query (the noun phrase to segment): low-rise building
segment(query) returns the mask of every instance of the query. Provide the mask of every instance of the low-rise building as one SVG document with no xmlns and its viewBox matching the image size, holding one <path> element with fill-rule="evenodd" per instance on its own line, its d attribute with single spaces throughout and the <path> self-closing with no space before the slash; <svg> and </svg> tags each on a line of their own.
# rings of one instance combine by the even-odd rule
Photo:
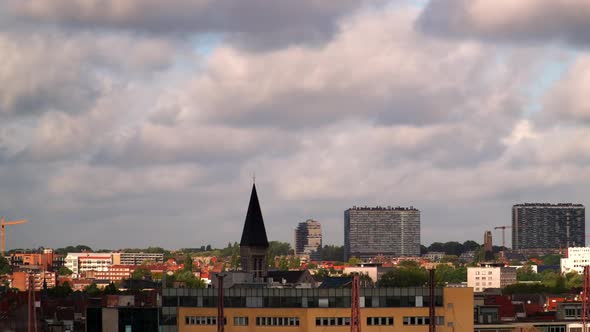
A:
<svg viewBox="0 0 590 332">
<path fill-rule="evenodd" d="M 54 272 L 50 272 L 40 269 L 35 270 L 21 271 L 16 271 L 12 273 L 11 282 L 11 287 L 19 289 L 21 291 L 25 291 L 29 290 L 31 283 L 34 287 L 34 290 L 38 291 L 43 290 L 45 286 L 48 288 L 52 288 L 56 286 L 56 275 Z"/>
<path fill-rule="evenodd" d="M 583 274 L 584 267 L 590 265 L 590 247 L 571 247 L 567 249 L 567 258 L 561 258 L 560 265 L 562 274 L 563 273 L 577 272 L 579 274 Z"/>
<path fill-rule="evenodd" d="M 516 283 L 516 268 L 490 265 L 486 265 L 478 267 L 469 267 L 467 270 L 467 283 L 468 287 L 473 287 L 475 292 L 482 292 L 488 288 L 503 288 L 509 285 Z"/>
<path fill-rule="evenodd" d="M 327 289 L 290 289 L 232 288 L 225 290 L 225 296 L 231 301 L 226 301 L 224 311 L 227 331 L 258 331 L 258 330 L 303 332 L 326 331 L 333 328 L 350 329 L 351 288 Z M 413 288 L 360 288 L 361 328 L 364 332 L 383 331 L 390 328 L 396 331 L 416 331 L 420 326 L 427 328 L 429 321 L 429 289 L 422 287 Z M 189 331 L 212 332 L 216 331 L 217 310 L 216 301 L 217 289 L 163 289 L 162 323 L 164 331 Z M 469 288 L 435 288 L 435 320 L 438 332 L 473 331 L 473 291 Z"/>
</svg>

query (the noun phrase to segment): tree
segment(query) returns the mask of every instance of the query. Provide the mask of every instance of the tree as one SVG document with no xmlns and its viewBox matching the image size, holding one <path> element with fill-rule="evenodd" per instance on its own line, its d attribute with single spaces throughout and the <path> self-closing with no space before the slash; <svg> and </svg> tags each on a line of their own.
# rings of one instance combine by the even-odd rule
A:
<svg viewBox="0 0 590 332">
<path fill-rule="evenodd" d="M 6 258 L 2 256 L 0 256 L 0 275 L 7 274 L 9 274 L 11 270 L 10 265 L 10 264 Z"/>
<path fill-rule="evenodd" d="M 319 266 L 315 263 L 311 262 L 307 264 L 307 269 L 315 269 Z"/>
<path fill-rule="evenodd" d="M 474 251 L 482 246 L 476 242 L 471 240 L 468 240 L 463 243 L 463 248 L 465 252 L 468 251 Z"/>
<path fill-rule="evenodd" d="M 98 296 L 102 293 L 100 289 L 98 288 L 97 284 L 93 282 L 88 286 L 85 289 L 84 287 L 84 292 L 88 294 L 89 296 L 94 297 Z"/>
<path fill-rule="evenodd" d="M 53 297 L 56 297 L 61 298 L 66 297 L 72 293 L 74 292 L 68 282 L 64 282 L 62 285 L 58 285 L 53 288 L 48 289 L 48 294 Z"/>
<path fill-rule="evenodd" d="M 117 286 L 114 282 L 111 282 L 110 284 L 105 287 L 104 292 L 105 295 L 115 295 L 119 293 L 119 290 Z"/>
<path fill-rule="evenodd" d="M 150 270 L 148 269 L 146 265 L 141 265 L 134 270 L 132 274 L 132 279 L 135 280 L 148 280 L 152 279 L 152 274 Z"/>
<path fill-rule="evenodd" d="M 563 256 L 558 254 L 548 254 L 542 258 L 543 265 L 553 265 L 555 266 L 560 265 L 560 261 Z"/>
<path fill-rule="evenodd" d="M 280 260 L 279 261 L 279 267 L 278 265 L 279 270 L 283 271 L 287 271 L 289 268 L 289 264 L 287 258 L 285 256 L 281 256 Z"/>
<path fill-rule="evenodd" d="M 289 251 L 291 248 L 290 244 L 286 242 L 272 241 L 270 241 L 269 244 L 267 259 L 267 265 L 269 266 L 273 266 L 274 264 L 274 258 L 278 256 L 285 256 L 289 255 Z"/>
<path fill-rule="evenodd" d="M 467 281 L 467 269 L 464 267 L 457 267 L 457 268 L 446 265 L 438 265 L 435 271 L 435 279 L 438 285 L 443 285 L 449 283 L 459 283 Z"/>
<path fill-rule="evenodd" d="M 300 258 L 295 256 L 291 256 L 289 259 L 288 266 L 289 269 L 299 269 L 301 266 Z"/>
<path fill-rule="evenodd" d="M 58 269 L 58 275 L 62 276 L 69 275 L 73 274 L 73 271 L 72 271 L 68 268 L 65 266 L 63 266 Z"/>
<path fill-rule="evenodd" d="M 177 281 L 184 282 L 187 288 L 203 288 L 205 287 L 205 283 L 199 278 L 195 277 L 193 273 L 190 271 L 186 270 L 182 270 L 176 272 L 171 279 L 171 281 Z"/>
<path fill-rule="evenodd" d="M 412 267 L 402 268 L 396 268 L 388 272 L 383 275 L 378 283 L 379 287 L 413 287 L 424 286 L 428 281 L 428 274 L 426 270 Z"/>
<path fill-rule="evenodd" d="M 520 268 L 516 271 L 518 281 L 538 281 L 542 280 L 542 276 L 533 271 L 532 266 L 527 264 Z"/>
<path fill-rule="evenodd" d="M 344 247 L 342 246 L 330 245 L 324 245 L 324 246 L 320 248 L 319 253 L 321 260 L 326 261 L 340 261 L 344 259 Z"/>
<path fill-rule="evenodd" d="M 184 270 L 186 271 L 190 271 L 192 274 L 193 262 L 192 258 L 189 253 L 187 253 L 184 264 Z"/>
<path fill-rule="evenodd" d="M 351 257 L 348 261 L 347 264 L 350 266 L 356 266 L 362 263 L 362 262 L 359 258 L 355 257 Z"/>
</svg>

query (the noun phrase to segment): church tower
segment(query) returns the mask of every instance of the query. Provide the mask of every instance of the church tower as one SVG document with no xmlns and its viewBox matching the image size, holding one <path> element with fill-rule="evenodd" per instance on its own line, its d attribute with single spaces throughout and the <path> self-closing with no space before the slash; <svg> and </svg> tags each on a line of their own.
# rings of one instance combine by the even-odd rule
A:
<svg viewBox="0 0 590 332">
<path fill-rule="evenodd" d="M 241 239 L 240 244 L 241 267 L 243 271 L 254 273 L 254 278 L 264 278 L 267 274 L 267 250 L 269 246 L 256 189 L 255 184 L 253 184 L 250 200 Z"/>
</svg>

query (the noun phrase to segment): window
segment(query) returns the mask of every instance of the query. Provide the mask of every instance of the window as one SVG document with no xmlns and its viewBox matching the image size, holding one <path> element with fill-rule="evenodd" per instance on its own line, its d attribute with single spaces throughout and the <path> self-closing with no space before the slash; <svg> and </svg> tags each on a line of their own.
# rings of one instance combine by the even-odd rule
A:
<svg viewBox="0 0 590 332">
<path fill-rule="evenodd" d="M 215 316 L 185 316 L 185 325 L 217 325 L 217 317 Z M 224 319 L 224 324 L 226 324 L 225 317 Z"/>
<path fill-rule="evenodd" d="M 392 317 L 367 317 L 367 325 L 371 326 L 374 325 L 394 325 L 394 318 Z"/>
<path fill-rule="evenodd" d="M 297 317 L 256 317 L 256 325 L 259 326 L 299 326 L 299 318 Z"/>
<path fill-rule="evenodd" d="M 429 325 L 429 317 L 427 316 L 404 316 L 403 321 L 403 325 Z M 436 325 L 444 325 L 444 316 L 436 316 L 435 319 Z"/>
<path fill-rule="evenodd" d="M 316 317 L 316 326 L 350 326 L 350 317 Z"/>
<path fill-rule="evenodd" d="M 248 317 L 234 317 L 234 326 L 248 326 Z"/>
</svg>

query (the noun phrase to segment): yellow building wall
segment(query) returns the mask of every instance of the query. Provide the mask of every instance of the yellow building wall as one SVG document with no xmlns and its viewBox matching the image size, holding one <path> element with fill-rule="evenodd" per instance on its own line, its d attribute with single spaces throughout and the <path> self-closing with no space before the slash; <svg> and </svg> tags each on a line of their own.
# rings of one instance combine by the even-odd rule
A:
<svg viewBox="0 0 590 332">
<path fill-rule="evenodd" d="M 225 332 L 258 332 L 262 331 L 275 332 L 312 332 L 329 331 L 338 332 L 350 331 L 350 326 L 315 326 L 316 317 L 350 317 L 351 308 L 225 308 L 225 314 L 227 321 Z M 436 332 L 473 332 L 474 328 L 473 321 L 473 288 L 444 288 L 444 306 L 436 308 L 436 316 L 445 316 L 444 325 L 437 325 Z M 379 332 L 384 331 L 411 332 L 428 331 L 428 325 L 403 325 L 403 316 L 428 316 L 429 308 L 405 308 L 361 308 L 361 331 L 366 332 Z M 185 316 L 217 316 L 217 308 L 178 307 L 178 332 L 185 332 L 197 331 L 202 332 L 216 332 L 216 325 L 185 325 Z M 256 326 L 256 317 L 299 317 L 300 326 Z M 388 326 L 367 326 L 366 317 L 390 317 L 394 316 L 394 325 Z M 233 326 L 233 317 L 249 317 L 249 326 Z"/>
</svg>

